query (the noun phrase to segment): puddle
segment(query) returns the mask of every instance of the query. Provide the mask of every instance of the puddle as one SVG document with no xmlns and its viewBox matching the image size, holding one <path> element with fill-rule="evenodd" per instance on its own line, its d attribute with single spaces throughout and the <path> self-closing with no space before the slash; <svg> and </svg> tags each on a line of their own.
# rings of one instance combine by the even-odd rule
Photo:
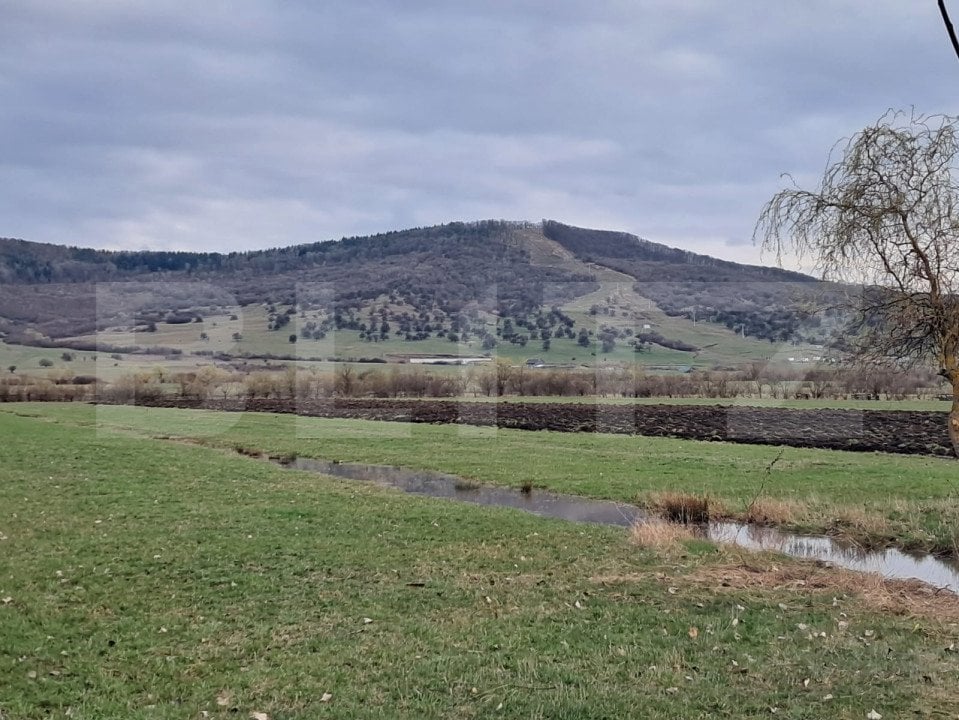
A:
<svg viewBox="0 0 959 720">
<path fill-rule="evenodd" d="M 940 559 L 925 553 L 909 553 L 893 548 L 875 551 L 867 551 L 853 544 L 843 543 L 828 537 L 790 534 L 769 527 L 725 522 L 709 523 L 707 537 L 715 542 L 730 543 L 750 550 L 771 550 L 795 557 L 825 561 L 839 567 L 860 572 L 875 573 L 891 579 L 917 579 L 932 586 L 959 593 L 959 562 Z"/>
<path fill-rule="evenodd" d="M 637 521 L 648 517 L 644 511 L 632 505 L 598 500 L 585 500 L 579 496 L 559 494 L 535 489 L 528 493 L 517 489 L 472 484 L 456 476 L 430 471 L 419 471 L 386 466 L 340 463 L 304 458 L 297 458 L 284 466 L 297 469 L 317 472 L 341 478 L 371 482 L 399 489 L 410 494 L 449 499 L 480 505 L 516 508 L 533 514 L 579 522 L 587 522 L 628 527 Z"/>
<path fill-rule="evenodd" d="M 545 517 L 625 527 L 650 518 L 649 514 L 636 506 L 534 489 L 528 492 L 512 488 L 476 485 L 452 475 L 431 471 L 421 471 L 388 466 L 342 463 L 306 458 L 297 458 L 280 464 L 286 467 L 387 486 L 412 494 L 489 506 L 514 508 Z M 942 560 L 927 554 L 911 554 L 895 549 L 869 551 L 822 536 L 797 535 L 762 526 L 725 522 L 713 522 L 702 527 L 702 535 L 715 542 L 733 544 L 750 550 L 769 550 L 800 558 L 820 560 L 845 569 L 878 574 L 891 579 L 916 579 L 935 587 L 959 593 L 959 562 Z"/>
</svg>

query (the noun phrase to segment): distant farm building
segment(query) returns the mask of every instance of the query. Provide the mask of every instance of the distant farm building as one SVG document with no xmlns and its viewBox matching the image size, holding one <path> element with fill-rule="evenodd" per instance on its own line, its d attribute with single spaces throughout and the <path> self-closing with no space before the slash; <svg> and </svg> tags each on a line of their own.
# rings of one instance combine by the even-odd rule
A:
<svg viewBox="0 0 959 720">
<path fill-rule="evenodd" d="M 424 355 L 404 355 L 393 354 L 385 356 L 388 362 L 409 364 L 426 365 L 467 365 L 487 363 L 492 361 L 492 358 L 483 356 L 469 357 L 462 357 L 450 355 L 436 355 L 432 356 Z"/>
</svg>

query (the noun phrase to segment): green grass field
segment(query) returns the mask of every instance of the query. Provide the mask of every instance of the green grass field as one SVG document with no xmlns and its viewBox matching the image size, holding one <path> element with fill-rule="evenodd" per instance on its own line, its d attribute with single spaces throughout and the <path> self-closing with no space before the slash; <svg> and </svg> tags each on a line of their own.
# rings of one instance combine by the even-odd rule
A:
<svg viewBox="0 0 959 720">
<path fill-rule="evenodd" d="M 280 330 L 268 330 L 266 310 L 260 306 L 249 306 L 237 310 L 237 320 L 232 320 L 229 314 L 207 315 L 201 323 L 175 324 L 158 323 L 156 332 L 108 331 L 75 339 L 86 342 L 98 341 L 113 346 L 176 347 L 188 354 L 205 351 L 221 352 L 233 355 L 290 355 L 303 358 L 382 358 L 387 355 L 419 354 L 424 355 L 484 356 L 491 353 L 514 362 L 523 362 L 534 357 L 556 364 L 590 365 L 600 362 L 634 362 L 644 365 L 704 365 L 720 359 L 708 353 L 698 360 L 690 353 L 654 346 L 649 351 L 637 354 L 623 344 L 609 353 L 602 353 L 598 347 L 582 348 L 572 339 L 552 339 L 550 351 L 543 351 L 541 341 L 531 340 L 525 347 L 501 341 L 492 351 L 483 350 L 479 341 L 453 342 L 443 337 L 411 342 L 395 337 L 379 342 L 361 341 L 358 331 L 342 329 L 330 333 L 324 340 L 299 339 L 294 343 L 289 342 L 289 335 L 297 333 L 298 318 Z M 594 323 L 583 317 L 583 327 L 591 327 Z M 234 339 L 234 333 L 239 333 L 240 339 Z"/>
<path fill-rule="evenodd" d="M 80 374 L 95 374 L 96 364 L 94 357 L 95 353 L 72 351 L 75 356 L 73 361 L 67 362 L 62 359 L 63 350 L 46 348 L 39 348 L 0 342 L 0 374 L 6 375 L 10 373 L 9 366 L 15 366 L 15 372 L 38 375 L 50 370 L 58 371 L 67 370 Z M 49 360 L 53 365 L 49 368 L 45 368 L 40 365 L 40 359 Z"/>
<path fill-rule="evenodd" d="M 458 505 L 288 470 L 218 449 L 238 444 L 341 458 L 442 467 L 491 482 L 513 483 L 532 474 L 555 488 L 622 497 L 656 486 L 721 482 L 734 494 L 752 489 L 771 449 L 707 447 L 642 439 L 504 432 L 472 438 L 467 430 L 259 416 L 56 405 L 0 405 L 0 716 L 7 718 L 363 718 L 677 718 L 708 717 L 865 718 L 873 709 L 884 717 L 952 717 L 959 713 L 959 692 L 955 683 L 958 600 L 901 589 L 894 592 L 864 579 L 771 556 L 753 556 L 692 541 L 661 552 L 637 548 L 617 529 L 552 521 L 509 510 Z M 838 500 L 858 494 L 877 499 L 901 472 L 915 475 L 898 495 L 947 496 L 947 463 L 797 452 L 786 457 L 790 480 Z M 214 448 L 155 438 L 151 434 L 200 438 Z"/>
<path fill-rule="evenodd" d="M 210 364 L 210 358 L 187 356 L 172 360 L 157 355 L 120 354 L 120 358 L 115 358 L 109 353 L 31 347 L 0 342 L 0 375 L 10 375 L 9 366 L 15 366 L 15 375 L 36 378 L 56 377 L 67 373 L 71 375 L 91 375 L 111 383 L 125 375 L 152 371 L 160 367 L 170 373 L 195 371 L 199 368 Z M 40 366 L 40 359 L 47 359 L 53 364 L 49 367 Z M 62 358 L 64 352 L 72 353 L 73 359 L 69 361 Z"/>
<path fill-rule="evenodd" d="M 202 313 L 203 322 L 180 324 L 157 323 L 155 332 L 134 332 L 130 330 L 110 330 L 74 339 L 86 342 L 97 341 L 114 346 L 177 347 L 188 353 L 211 351 L 238 355 L 291 355 L 307 358 L 381 358 L 389 354 L 447 354 L 464 356 L 488 354 L 477 340 L 459 343 L 440 337 L 410 343 L 394 335 L 381 343 L 361 340 L 357 331 L 337 330 L 322 340 L 302 339 L 290 344 L 289 335 L 298 333 L 299 324 L 315 318 L 294 316 L 290 324 L 279 330 L 269 330 L 267 311 L 262 305 L 250 305 L 228 312 Z M 645 366 L 689 365 L 706 368 L 716 364 L 740 364 L 745 362 L 782 360 L 780 356 L 805 352 L 786 345 L 742 337 L 722 326 L 668 317 L 652 305 L 644 312 L 653 328 L 671 339 L 682 340 L 703 349 L 700 353 L 682 352 L 654 345 L 647 351 L 637 354 L 621 340 L 611 353 L 603 353 L 599 347 L 584 348 L 571 339 L 552 339 L 550 350 L 542 350 L 542 341 L 532 338 L 524 347 L 501 341 L 491 353 L 517 363 L 535 357 L 554 364 L 591 365 L 604 362 L 635 363 Z M 596 330 L 603 324 L 641 331 L 643 324 L 626 314 L 647 306 L 648 302 L 620 283 L 614 283 L 563 306 L 580 328 Z M 603 315 L 591 316 L 587 310 L 594 304 L 604 305 L 613 300 L 622 314 L 616 317 Z"/>
<path fill-rule="evenodd" d="M 605 324 L 641 332 L 647 323 L 650 331 L 659 332 L 667 338 L 683 341 L 701 349 L 698 353 L 674 353 L 678 358 L 673 360 L 673 364 L 689 364 L 706 367 L 716 364 L 738 365 L 752 361 L 763 362 L 781 361 L 788 355 L 821 354 L 804 347 L 794 347 L 786 343 L 774 343 L 756 338 L 741 336 L 724 326 L 706 322 L 694 322 L 686 318 L 668 316 L 648 299 L 637 294 L 632 281 L 619 280 L 611 282 L 601 282 L 601 287 L 592 293 L 577 298 L 564 306 L 564 310 L 577 321 L 577 327 L 590 327 Z M 593 306 L 616 310 L 616 315 L 599 314 L 592 316 L 588 311 Z M 641 364 L 654 365 L 658 362 L 641 360 Z M 642 316 L 645 320 L 636 320 L 635 314 Z"/>
<path fill-rule="evenodd" d="M 959 548 L 959 478 L 955 461 L 947 459 L 787 448 L 771 473 L 765 470 L 781 450 L 773 447 L 619 435 L 519 431 L 483 428 L 311 418 L 253 413 L 226 414 L 213 412 L 116 407 L 59 406 L 54 413 L 65 422 L 96 422 L 99 428 L 149 435 L 195 438 L 210 446 L 226 449 L 241 447 L 276 455 L 297 455 L 341 461 L 391 465 L 448 472 L 476 482 L 517 487 L 525 484 L 597 498 L 648 504 L 657 492 L 679 492 L 708 496 L 732 517 L 740 517 L 754 498 L 783 501 L 794 506 L 783 524 L 791 529 L 842 534 L 869 545 L 896 544 L 906 547 L 951 552 Z M 51 412 L 42 404 L 37 412 Z"/>
</svg>

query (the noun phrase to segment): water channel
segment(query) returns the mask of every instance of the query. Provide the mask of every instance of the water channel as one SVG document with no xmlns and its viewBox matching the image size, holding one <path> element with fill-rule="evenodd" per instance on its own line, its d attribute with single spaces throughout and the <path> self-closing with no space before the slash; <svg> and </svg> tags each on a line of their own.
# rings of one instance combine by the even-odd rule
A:
<svg viewBox="0 0 959 720">
<path fill-rule="evenodd" d="M 534 489 L 528 491 L 513 488 L 478 485 L 449 474 L 388 466 L 333 462 L 319 459 L 297 458 L 282 464 L 287 467 L 353 480 L 376 483 L 412 494 L 489 506 L 514 508 L 541 516 L 572 521 L 627 527 L 646 520 L 657 521 L 640 508 L 632 505 Z M 818 560 L 843 568 L 861 572 L 876 573 L 890 579 L 913 579 L 959 594 L 959 562 L 941 559 L 928 554 L 906 552 L 893 548 L 871 552 L 829 537 L 794 534 L 763 526 L 721 521 L 715 521 L 699 527 L 703 536 L 715 542 L 731 544 L 753 550 L 769 550 L 800 558 Z"/>
</svg>

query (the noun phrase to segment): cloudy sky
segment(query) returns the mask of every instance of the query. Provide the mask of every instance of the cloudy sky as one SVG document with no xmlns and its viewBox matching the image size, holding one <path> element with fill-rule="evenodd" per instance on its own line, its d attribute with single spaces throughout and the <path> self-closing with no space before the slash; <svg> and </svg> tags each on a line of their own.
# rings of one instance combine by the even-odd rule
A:
<svg viewBox="0 0 959 720">
<path fill-rule="evenodd" d="M 203 0 L 0 0 L 0 236 L 106 248 L 239 250 L 315 241 L 457 220 L 550 218 L 584 226 L 623 230 L 658 241 L 731 259 L 758 261 L 750 236 L 757 214 L 787 171 L 809 184 L 822 172 L 830 146 L 893 107 L 932 113 L 959 113 L 959 65 L 950 47 L 934 0 L 314 0 Z"/>
</svg>

